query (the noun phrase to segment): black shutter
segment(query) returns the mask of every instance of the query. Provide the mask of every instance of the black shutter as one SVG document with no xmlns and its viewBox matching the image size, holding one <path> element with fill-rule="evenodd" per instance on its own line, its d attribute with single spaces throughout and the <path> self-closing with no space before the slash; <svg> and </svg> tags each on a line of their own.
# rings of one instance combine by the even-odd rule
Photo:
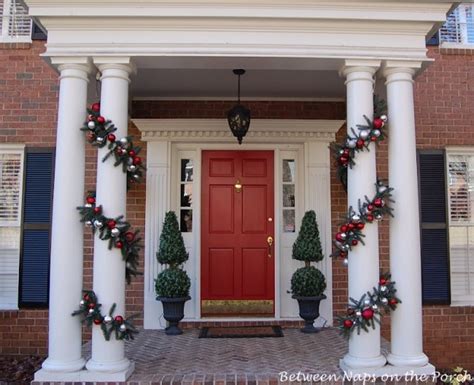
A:
<svg viewBox="0 0 474 385">
<path fill-rule="evenodd" d="M 36 22 L 33 22 L 32 27 L 32 35 L 31 33 L 32 40 L 47 40 L 47 35 L 43 30 Z"/>
<path fill-rule="evenodd" d="M 450 281 L 448 236 L 446 194 L 445 156 L 443 151 L 421 151 L 418 153 L 419 171 L 421 237 L 422 275 L 423 293 L 423 304 L 450 304 Z"/>
<path fill-rule="evenodd" d="M 49 277 L 50 255 L 51 221 L 53 183 L 54 149 L 27 149 L 25 159 L 25 183 L 22 242 L 20 277 L 20 306 L 37 307 L 47 307 L 49 298 Z"/>
</svg>

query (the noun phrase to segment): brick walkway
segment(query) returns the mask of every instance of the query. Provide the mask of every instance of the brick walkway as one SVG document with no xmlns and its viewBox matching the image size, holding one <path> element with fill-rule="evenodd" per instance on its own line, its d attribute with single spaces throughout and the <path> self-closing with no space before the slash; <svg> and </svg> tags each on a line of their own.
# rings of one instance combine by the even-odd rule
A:
<svg viewBox="0 0 474 385">
<path fill-rule="evenodd" d="M 284 337 L 278 338 L 198 339 L 199 329 L 190 329 L 180 336 L 167 336 L 161 331 L 146 330 L 141 332 L 135 340 L 126 344 L 126 356 L 135 362 L 136 368 L 126 385 L 273 385 L 278 383 L 278 373 L 285 371 L 292 373 L 302 372 L 307 373 L 331 374 L 340 373 L 338 366 L 339 360 L 347 350 L 347 342 L 336 329 L 328 328 L 316 334 L 310 335 L 301 333 L 298 329 L 283 329 Z M 42 383 L 34 382 L 33 385 L 39 385 Z"/>
</svg>

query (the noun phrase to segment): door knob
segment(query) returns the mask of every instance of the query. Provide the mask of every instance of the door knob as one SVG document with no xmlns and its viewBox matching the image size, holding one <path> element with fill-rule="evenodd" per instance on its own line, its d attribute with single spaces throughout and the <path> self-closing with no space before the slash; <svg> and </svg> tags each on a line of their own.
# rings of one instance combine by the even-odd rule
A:
<svg viewBox="0 0 474 385">
<path fill-rule="evenodd" d="M 273 241 L 274 241 L 272 236 L 270 236 L 267 238 L 268 248 L 268 257 L 271 258 L 272 256 L 272 249 Z"/>
</svg>

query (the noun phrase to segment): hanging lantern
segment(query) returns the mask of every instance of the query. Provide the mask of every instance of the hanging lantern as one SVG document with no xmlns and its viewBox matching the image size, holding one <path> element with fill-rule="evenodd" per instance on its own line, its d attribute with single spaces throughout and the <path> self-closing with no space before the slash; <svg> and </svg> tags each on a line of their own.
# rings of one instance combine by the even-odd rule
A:
<svg viewBox="0 0 474 385">
<path fill-rule="evenodd" d="M 239 144 L 242 144 L 242 140 L 245 136 L 249 128 L 251 118 L 249 109 L 240 104 L 240 79 L 241 75 L 245 74 L 245 70 L 241 69 L 234 69 L 233 73 L 238 76 L 238 99 L 237 103 L 228 113 L 228 121 L 229 127 L 232 133 L 238 140 Z"/>
</svg>

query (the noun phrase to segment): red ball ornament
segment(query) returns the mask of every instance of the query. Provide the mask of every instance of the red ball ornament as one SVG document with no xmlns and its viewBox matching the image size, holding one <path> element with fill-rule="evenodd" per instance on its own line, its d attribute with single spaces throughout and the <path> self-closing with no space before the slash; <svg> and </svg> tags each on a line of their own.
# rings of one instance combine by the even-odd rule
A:
<svg viewBox="0 0 474 385">
<path fill-rule="evenodd" d="M 343 258 L 347 257 L 348 253 L 345 251 L 340 251 L 340 257 Z"/>
<path fill-rule="evenodd" d="M 353 230 L 355 228 L 355 224 L 351 223 L 350 224 L 349 222 L 348 227 L 349 230 Z"/>
<path fill-rule="evenodd" d="M 114 220 L 109 220 L 107 223 L 108 228 L 111 229 L 115 228 L 116 226 L 116 221 Z"/>
<path fill-rule="evenodd" d="M 109 134 L 107 137 L 107 139 L 111 142 L 115 142 L 116 140 L 116 136 L 113 134 Z"/>
<path fill-rule="evenodd" d="M 397 305 L 398 303 L 397 299 L 393 298 L 392 297 L 389 301 L 389 304 L 393 306 L 393 305 Z"/>
<path fill-rule="evenodd" d="M 362 316 L 365 320 L 369 320 L 373 318 L 374 316 L 374 310 L 371 308 L 366 308 L 368 309 L 364 309 L 361 314 Z"/>
<path fill-rule="evenodd" d="M 383 205 L 383 200 L 380 198 L 376 198 L 373 203 L 374 203 L 374 206 L 377 207 L 382 207 Z"/>
<path fill-rule="evenodd" d="M 88 309 L 94 309 L 96 305 L 95 303 L 90 303 L 88 307 L 90 308 Z"/>
<path fill-rule="evenodd" d="M 101 208 L 99 207 L 95 207 L 94 210 L 95 215 L 96 214 L 100 214 L 101 212 Z"/>
<path fill-rule="evenodd" d="M 94 115 L 88 115 L 88 121 L 92 121 L 96 118 L 95 117 Z"/>
<path fill-rule="evenodd" d="M 87 294 L 86 293 L 83 297 L 84 300 L 88 302 L 89 300 L 90 302 L 90 296 Z"/>
<path fill-rule="evenodd" d="M 136 152 L 133 150 L 131 150 L 128 152 L 129 156 L 134 157 L 136 156 Z"/>
<path fill-rule="evenodd" d="M 132 232 L 126 232 L 125 234 L 125 238 L 128 242 L 132 242 L 135 238 L 135 234 Z"/>
<path fill-rule="evenodd" d="M 345 240 L 345 238 L 343 239 L 342 233 L 337 233 L 335 237 L 337 241 L 341 242 Z"/>
<path fill-rule="evenodd" d="M 365 224 L 361 222 L 357 224 L 357 229 L 359 230 L 363 230 L 365 226 Z"/>
<path fill-rule="evenodd" d="M 100 103 L 93 103 L 91 107 L 92 111 L 97 112 L 101 111 L 100 110 Z"/>
<path fill-rule="evenodd" d="M 370 140 L 373 142 L 377 141 L 377 137 L 376 136 L 372 136 L 371 135 Z"/>
<path fill-rule="evenodd" d="M 388 282 L 387 281 L 385 278 L 380 278 L 379 283 L 379 285 L 383 286 L 384 285 Z"/>
<path fill-rule="evenodd" d="M 339 158 L 339 162 L 344 165 L 346 165 L 348 162 L 348 158 L 346 156 L 342 156 Z"/>
<path fill-rule="evenodd" d="M 345 233 L 349 230 L 348 229 L 347 225 L 342 225 L 340 228 L 340 232 Z"/>
<path fill-rule="evenodd" d="M 95 325 L 101 325 L 103 320 L 102 319 L 102 318 L 98 319 L 94 319 L 94 321 L 93 321 Z"/>
<path fill-rule="evenodd" d="M 140 165 L 142 162 L 141 158 L 137 156 L 138 157 L 134 157 L 133 160 L 133 164 L 136 165 Z"/>
<path fill-rule="evenodd" d="M 384 123 L 382 119 L 378 118 L 376 118 L 375 120 L 374 118 L 373 126 L 375 129 L 379 129 L 383 127 Z"/>
<path fill-rule="evenodd" d="M 365 141 L 362 139 L 358 139 L 356 143 L 357 148 L 361 149 L 362 148 L 364 147 Z"/>
<path fill-rule="evenodd" d="M 118 249 L 122 249 L 123 247 L 123 242 L 119 241 L 118 240 L 115 244 L 115 245 Z"/>
<path fill-rule="evenodd" d="M 350 150 L 347 148 L 346 147 L 343 151 L 343 155 L 347 157 L 349 157 L 350 153 Z"/>
<path fill-rule="evenodd" d="M 106 120 L 105 119 L 103 116 L 99 116 L 97 119 L 97 122 L 100 124 L 104 124 Z"/>
<path fill-rule="evenodd" d="M 357 246 L 358 244 L 358 240 L 354 239 L 354 241 L 353 239 L 351 243 L 353 246 Z"/>
<path fill-rule="evenodd" d="M 87 197 L 86 201 L 88 202 L 86 203 L 93 204 L 96 202 L 96 201 L 94 197 Z"/>
<path fill-rule="evenodd" d="M 115 322 L 116 322 L 120 324 L 123 323 L 124 320 L 122 316 L 118 315 L 114 318 Z"/>
<path fill-rule="evenodd" d="M 374 218 L 374 216 L 372 214 L 368 214 L 366 217 L 367 221 L 369 222 L 373 222 Z"/>
<path fill-rule="evenodd" d="M 367 206 L 367 210 L 369 211 L 373 211 L 374 209 L 374 205 L 370 204 Z"/>
<path fill-rule="evenodd" d="M 347 319 L 345 320 L 344 320 L 343 324 L 344 328 L 348 329 L 352 328 L 353 324 L 354 324 L 352 320 Z"/>
</svg>

